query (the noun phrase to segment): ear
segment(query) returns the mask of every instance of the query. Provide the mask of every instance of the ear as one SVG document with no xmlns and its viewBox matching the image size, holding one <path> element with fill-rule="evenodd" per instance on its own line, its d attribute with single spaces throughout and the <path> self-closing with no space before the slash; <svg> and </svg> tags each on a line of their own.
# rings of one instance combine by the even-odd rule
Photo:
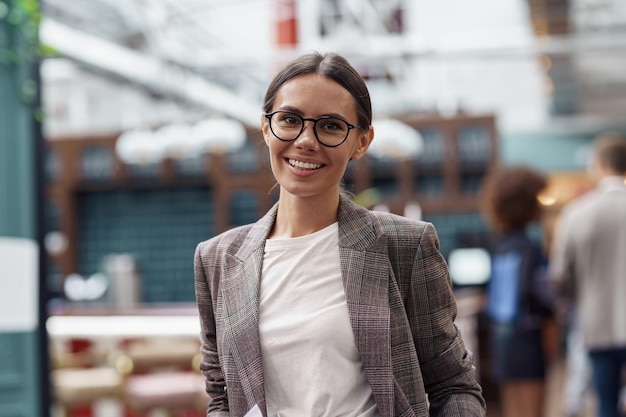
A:
<svg viewBox="0 0 626 417">
<path fill-rule="evenodd" d="M 269 124 L 269 120 L 264 116 L 266 115 L 261 115 L 261 129 L 263 136 L 265 142 L 267 146 L 269 146 L 269 142 L 271 134 L 272 134 L 270 128 Z"/>
<path fill-rule="evenodd" d="M 358 140 L 358 144 L 354 150 L 351 157 L 352 160 L 357 160 L 361 158 L 367 151 L 374 137 L 374 130 L 373 126 L 370 126 L 367 132 L 360 133 Z"/>
</svg>

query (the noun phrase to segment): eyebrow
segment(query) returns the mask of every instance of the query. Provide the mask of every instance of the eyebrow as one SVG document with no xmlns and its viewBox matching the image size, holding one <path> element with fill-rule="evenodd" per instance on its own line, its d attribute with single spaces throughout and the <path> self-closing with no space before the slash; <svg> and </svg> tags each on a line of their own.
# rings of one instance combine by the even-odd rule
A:
<svg viewBox="0 0 626 417">
<path fill-rule="evenodd" d="M 303 112 L 299 109 L 295 107 L 291 106 L 285 106 L 277 109 L 276 111 L 284 111 L 293 113 L 298 115 L 302 117 L 305 117 Z M 316 118 L 323 117 L 337 118 L 342 120 L 347 121 L 346 117 L 340 114 L 336 113 L 326 113 L 328 114 L 324 114 L 316 116 Z"/>
</svg>

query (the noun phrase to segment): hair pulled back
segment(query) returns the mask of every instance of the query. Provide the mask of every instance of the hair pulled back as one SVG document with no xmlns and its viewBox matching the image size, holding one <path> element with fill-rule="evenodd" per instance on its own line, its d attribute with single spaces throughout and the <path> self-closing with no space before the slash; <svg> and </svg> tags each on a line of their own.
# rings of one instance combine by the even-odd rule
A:
<svg viewBox="0 0 626 417">
<path fill-rule="evenodd" d="M 351 64 L 341 55 L 334 53 L 321 54 L 317 52 L 312 52 L 300 56 L 286 65 L 274 78 L 269 85 L 265 95 L 263 110 L 267 113 L 271 112 L 277 95 L 280 89 L 285 83 L 298 76 L 306 74 L 318 74 L 332 79 L 348 91 L 355 100 L 358 120 L 361 129 L 368 129 L 372 121 L 372 111 L 370 95 L 364 80 Z"/>
</svg>

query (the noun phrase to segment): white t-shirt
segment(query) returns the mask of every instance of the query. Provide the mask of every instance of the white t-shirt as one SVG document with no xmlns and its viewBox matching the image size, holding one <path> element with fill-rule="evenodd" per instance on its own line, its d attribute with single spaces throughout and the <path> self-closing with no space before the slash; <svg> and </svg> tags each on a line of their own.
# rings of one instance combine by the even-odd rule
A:
<svg viewBox="0 0 626 417">
<path fill-rule="evenodd" d="M 351 326 L 341 277 L 338 243 L 338 224 L 334 223 L 322 230 L 307 236 L 283 239 L 271 239 L 266 241 L 260 292 L 260 336 L 268 417 L 376 417 L 378 413 L 369 384 L 366 378 Z"/>
</svg>

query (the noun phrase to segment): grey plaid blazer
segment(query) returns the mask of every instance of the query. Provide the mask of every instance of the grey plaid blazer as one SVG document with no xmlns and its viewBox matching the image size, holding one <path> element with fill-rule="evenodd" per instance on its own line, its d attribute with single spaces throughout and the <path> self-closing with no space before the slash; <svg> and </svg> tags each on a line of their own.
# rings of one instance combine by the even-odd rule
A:
<svg viewBox="0 0 626 417">
<path fill-rule="evenodd" d="M 485 416 L 485 403 L 475 376 L 471 355 L 465 348 L 459 332 L 454 323 L 457 310 L 445 261 L 439 251 L 439 242 L 434 228 L 430 223 L 412 221 L 392 214 L 368 211 L 342 196 L 338 210 L 340 260 L 346 299 L 357 347 L 381 417 L 403 416 Z M 259 287 L 265 241 L 275 221 L 277 210 L 276 205 L 256 223 L 233 229 L 199 244 L 195 254 L 195 289 L 200 318 L 203 360 L 200 368 L 206 378 L 206 390 L 209 395 L 208 416 L 242 416 L 257 403 L 266 416 L 262 362 L 258 330 L 258 313 Z"/>
</svg>

